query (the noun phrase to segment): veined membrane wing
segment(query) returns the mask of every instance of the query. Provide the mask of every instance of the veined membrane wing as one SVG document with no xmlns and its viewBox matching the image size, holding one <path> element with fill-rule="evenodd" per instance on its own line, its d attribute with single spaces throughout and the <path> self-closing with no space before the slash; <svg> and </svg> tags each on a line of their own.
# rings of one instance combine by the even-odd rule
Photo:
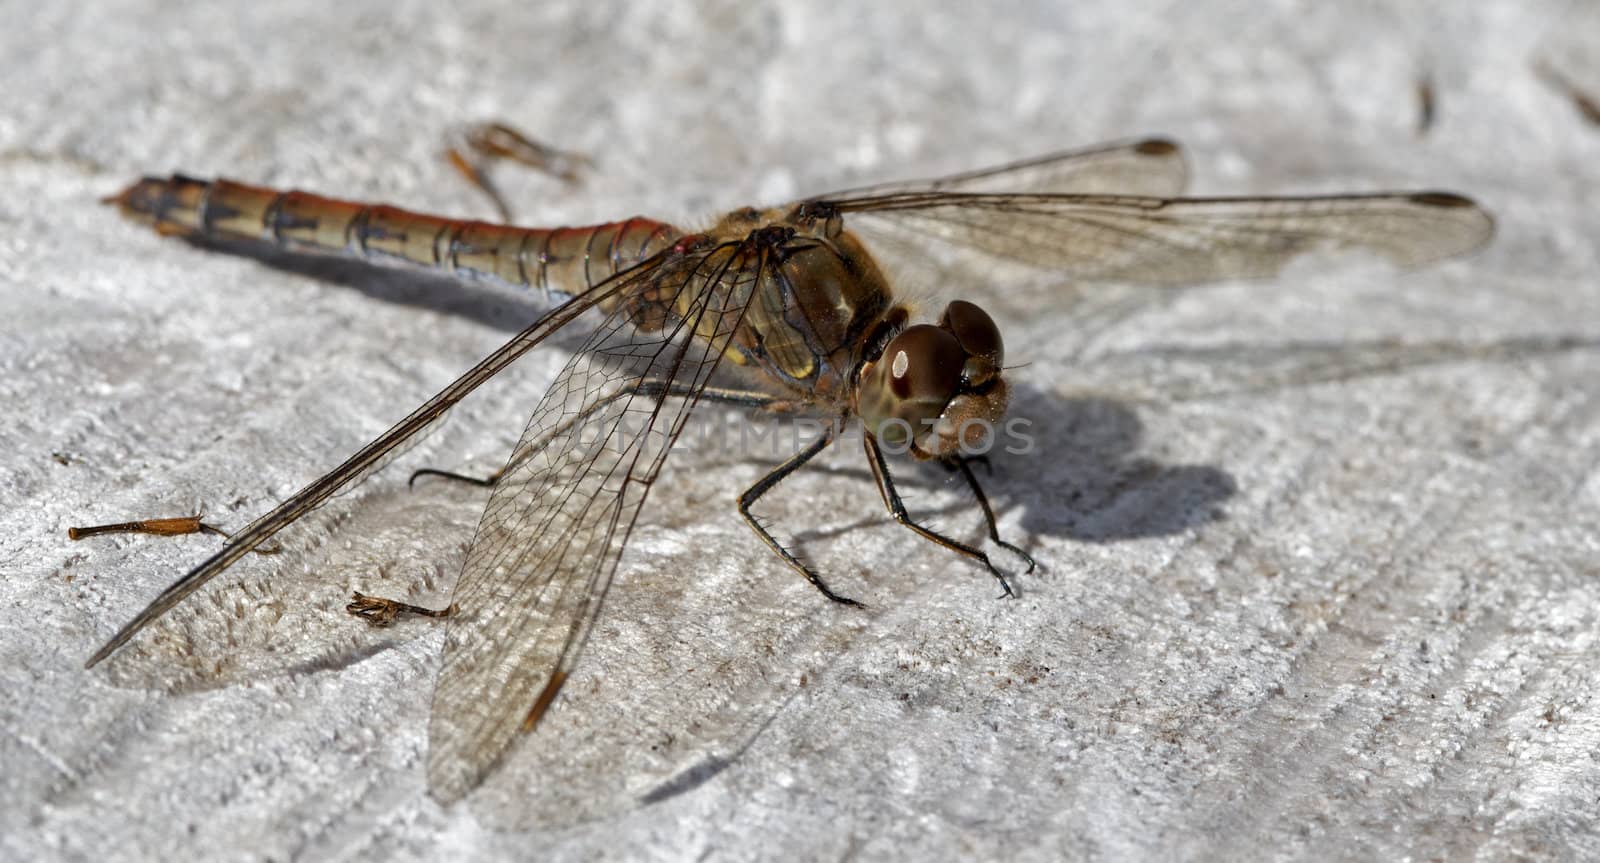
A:
<svg viewBox="0 0 1600 863">
<path fill-rule="evenodd" d="M 731 241 L 671 263 L 651 278 L 650 295 L 617 306 L 571 359 L 539 403 L 492 492 L 453 596 L 460 610 L 446 621 L 447 635 L 432 708 L 428 768 L 431 789 L 442 802 L 457 799 L 478 784 L 520 734 L 537 723 L 570 671 L 603 601 L 622 550 L 648 492 L 744 314 L 757 283 L 779 252 L 776 248 Z M 671 311 L 649 321 L 653 310 Z"/>
<path fill-rule="evenodd" d="M 1164 138 L 1146 138 L 1060 152 L 992 167 L 937 178 L 883 183 L 832 193 L 827 199 L 851 199 L 923 192 L 1092 194 L 1170 197 L 1181 195 L 1187 183 L 1187 169 L 1180 145 Z"/>
<path fill-rule="evenodd" d="M 547 313 L 351 457 L 233 535 L 221 549 L 167 588 L 88 659 L 85 667 L 91 667 L 108 657 L 137 633 L 223 571 L 331 497 L 363 479 L 396 448 L 402 447 L 432 427 L 460 400 L 556 332 L 598 305 L 613 303 L 648 285 L 654 273 L 671 255 L 665 251 L 593 287 Z"/>
<path fill-rule="evenodd" d="M 891 244 L 954 248 L 1080 280 L 1179 284 L 1273 275 L 1296 256 L 1316 252 L 1368 251 L 1407 268 L 1471 250 L 1492 235 L 1492 219 L 1467 198 L 1443 192 L 1295 197 L 1176 198 L 1078 194 L 999 194 L 913 191 L 857 197 L 826 197 L 806 205 L 840 214 L 846 225 L 866 238 L 885 237 Z"/>
<path fill-rule="evenodd" d="M 833 201 L 876 199 L 931 193 L 1125 195 L 1170 197 L 1182 194 L 1187 182 L 1187 165 L 1180 145 L 1165 138 L 1144 138 L 1058 152 L 992 167 L 932 178 L 882 183 L 828 194 L 823 199 Z M 928 286 L 953 282 L 968 284 L 992 279 L 994 267 L 983 257 L 954 255 L 946 240 L 922 233 L 916 224 L 869 219 L 851 220 L 849 226 L 867 240 L 878 260 L 914 291 Z"/>
</svg>

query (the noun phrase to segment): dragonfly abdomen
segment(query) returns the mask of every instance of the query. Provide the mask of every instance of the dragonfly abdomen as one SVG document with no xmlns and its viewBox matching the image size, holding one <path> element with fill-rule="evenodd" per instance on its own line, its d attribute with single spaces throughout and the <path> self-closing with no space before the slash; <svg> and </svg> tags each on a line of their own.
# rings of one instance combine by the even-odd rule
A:
<svg viewBox="0 0 1600 863">
<path fill-rule="evenodd" d="M 376 262 L 408 264 L 497 281 L 508 285 L 574 294 L 670 246 L 682 233 L 664 223 L 639 217 L 595 226 L 535 229 L 443 217 L 387 206 L 336 199 L 295 190 L 286 191 L 223 180 L 207 181 L 176 175 L 169 178 L 145 178 L 108 200 L 128 216 L 162 233 L 265 242 L 292 251 L 351 255 Z"/>
</svg>

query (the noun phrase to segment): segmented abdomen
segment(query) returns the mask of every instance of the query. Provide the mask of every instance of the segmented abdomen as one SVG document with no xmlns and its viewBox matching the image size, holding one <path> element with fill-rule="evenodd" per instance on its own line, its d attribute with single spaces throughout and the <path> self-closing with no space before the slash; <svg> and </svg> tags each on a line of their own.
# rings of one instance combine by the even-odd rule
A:
<svg viewBox="0 0 1600 863">
<path fill-rule="evenodd" d="M 346 254 L 381 262 L 401 262 L 565 294 L 574 294 L 667 248 L 683 233 L 662 222 L 641 218 L 584 227 L 533 229 L 440 217 L 391 207 L 335 199 L 298 191 L 284 191 L 223 180 L 207 181 L 176 175 L 168 179 L 146 178 L 107 200 L 128 216 L 165 233 L 264 241 L 290 250 Z"/>
</svg>

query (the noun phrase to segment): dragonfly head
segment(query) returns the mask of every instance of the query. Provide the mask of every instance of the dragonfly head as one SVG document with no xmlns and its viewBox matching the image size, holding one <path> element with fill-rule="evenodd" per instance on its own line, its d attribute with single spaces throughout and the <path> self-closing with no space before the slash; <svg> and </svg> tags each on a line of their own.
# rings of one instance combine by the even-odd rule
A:
<svg viewBox="0 0 1600 863">
<path fill-rule="evenodd" d="M 1010 392 L 1002 376 L 1003 342 L 994 321 L 979 307 L 963 300 L 949 303 L 936 325 L 922 324 L 901 330 L 890 339 L 878 355 L 862 365 L 857 394 L 857 409 L 869 432 L 891 449 L 908 449 L 920 459 L 984 452 L 992 441 L 995 427 L 1005 413 Z"/>
</svg>

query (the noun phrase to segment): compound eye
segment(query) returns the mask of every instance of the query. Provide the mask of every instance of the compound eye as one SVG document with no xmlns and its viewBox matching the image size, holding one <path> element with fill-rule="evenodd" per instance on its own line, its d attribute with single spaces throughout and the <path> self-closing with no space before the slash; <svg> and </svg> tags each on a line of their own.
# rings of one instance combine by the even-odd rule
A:
<svg viewBox="0 0 1600 863">
<path fill-rule="evenodd" d="M 950 332 L 931 325 L 918 325 L 906 329 L 895 337 L 884 350 L 881 362 L 887 365 L 889 389 L 896 399 L 934 407 L 934 416 L 954 397 L 960 386 L 966 353 L 957 339 Z"/>
<path fill-rule="evenodd" d="M 966 355 L 961 374 L 961 383 L 970 388 L 982 387 L 994 379 L 1003 367 L 1003 342 L 998 328 L 990 316 L 975 304 L 960 300 L 949 303 L 939 321 L 939 327 L 953 335 Z"/>
</svg>

